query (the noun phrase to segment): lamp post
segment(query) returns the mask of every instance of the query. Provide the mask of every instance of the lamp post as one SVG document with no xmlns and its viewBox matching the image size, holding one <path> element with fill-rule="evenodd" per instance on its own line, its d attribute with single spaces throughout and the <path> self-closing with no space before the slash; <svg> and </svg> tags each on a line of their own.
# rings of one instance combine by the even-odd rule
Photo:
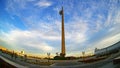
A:
<svg viewBox="0 0 120 68">
<path fill-rule="evenodd" d="M 50 53 L 47 53 L 48 57 L 48 63 L 50 58 Z"/>
<path fill-rule="evenodd" d="M 82 52 L 83 58 L 83 62 L 84 60 L 85 51 Z"/>
</svg>

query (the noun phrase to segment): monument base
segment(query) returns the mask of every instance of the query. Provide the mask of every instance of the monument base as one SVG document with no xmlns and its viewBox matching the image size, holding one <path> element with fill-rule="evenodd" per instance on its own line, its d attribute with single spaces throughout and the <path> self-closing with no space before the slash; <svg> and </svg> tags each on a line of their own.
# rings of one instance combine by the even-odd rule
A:
<svg viewBox="0 0 120 68">
<path fill-rule="evenodd" d="M 56 56 L 55 55 L 54 60 L 67 60 L 67 58 L 65 57 L 60 56 Z"/>
</svg>

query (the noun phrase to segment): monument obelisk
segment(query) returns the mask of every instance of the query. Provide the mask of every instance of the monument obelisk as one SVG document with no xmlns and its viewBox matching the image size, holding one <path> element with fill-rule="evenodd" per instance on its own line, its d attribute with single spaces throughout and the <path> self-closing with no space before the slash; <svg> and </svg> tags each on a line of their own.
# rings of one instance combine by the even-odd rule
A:
<svg viewBox="0 0 120 68">
<path fill-rule="evenodd" d="M 61 35 L 62 33 L 61 40 L 62 40 L 61 43 L 61 51 L 60 55 L 61 57 L 65 57 L 66 52 L 65 54 L 66 50 L 65 52 L 65 36 L 64 23 L 64 11 L 62 6 L 62 10 L 58 13 L 61 15 L 62 19 L 61 30 L 62 28 L 61 32 L 62 30 Z"/>
</svg>

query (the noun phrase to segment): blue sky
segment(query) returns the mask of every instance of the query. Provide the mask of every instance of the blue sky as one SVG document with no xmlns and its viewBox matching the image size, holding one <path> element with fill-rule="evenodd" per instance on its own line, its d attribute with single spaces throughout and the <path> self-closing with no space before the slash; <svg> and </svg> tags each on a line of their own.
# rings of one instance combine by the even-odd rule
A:
<svg viewBox="0 0 120 68">
<path fill-rule="evenodd" d="M 54 56 L 56 52 L 60 53 L 61 47 L 61 17 L 59 14 L 60 9 L 61 11 L 61 6 L 65 7 L 64 8 L 65 28 L 66 48 L 67 56 L 71 55 L 78 56 L 80 55 L 82 51 L 91 52 L 96 48 L 103 48 L 111 45 L 119 41 L 120 41 L 120 0 L 0 0 L 0 45 L 6 47 L 6 48 L 15 50 L 19 51 L 24 50 L 26 54 L 27 53 L 38 55 L 43 56 L 41 55 L 46 55 L 47 52 L 50 52 Z"/>
</svg>

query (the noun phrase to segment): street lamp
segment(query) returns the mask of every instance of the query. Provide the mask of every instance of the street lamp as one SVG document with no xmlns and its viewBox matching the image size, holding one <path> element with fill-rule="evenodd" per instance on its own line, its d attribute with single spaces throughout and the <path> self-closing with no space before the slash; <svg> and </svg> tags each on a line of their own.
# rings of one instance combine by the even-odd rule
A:
<svg viewBox="0 0 120 68">
<path fill-rule="evenodd" d="M 48 63 L 50 58 L 50 53 L 47 53 L 48 57 Z"/>
<path fill-rule="evenodd" d="M 83 58 L 83 62 L 84 60 L 85 51 L 82 52 Z"/>
</svg>

